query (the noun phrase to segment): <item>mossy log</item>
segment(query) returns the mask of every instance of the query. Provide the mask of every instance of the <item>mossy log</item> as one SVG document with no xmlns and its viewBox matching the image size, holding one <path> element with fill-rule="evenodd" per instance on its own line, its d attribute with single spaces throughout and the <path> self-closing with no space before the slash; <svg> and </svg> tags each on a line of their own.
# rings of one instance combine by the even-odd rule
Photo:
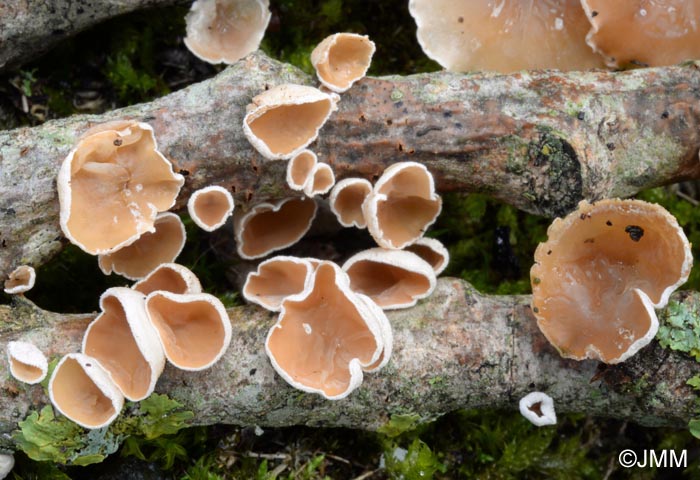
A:
<svg viewBox="0 0 700 480">
<path fill-rule="evenodd" d="M 700 177 L 700 61 L 679 66 L 614 73 L 537 71 L 509 75 L 440 73 L 365 79 L 342 96 L 339 109 L 321 131 L 319 139 L 312 147 L 322 160 L 332 165 L 338 178 L 354 176 L 376 179 L 387 165 L 404 160 L 422 161 L 434 173 L 439 191 L 483 192 L 529 212 L 555 217 L 570 211 L 581 200 L 628 196 L 646 188 Z M 290 195 L 285 180 L 285 162 L 266 160 L 248 144 L 241 127 L 245 110 L 252 97 L 267 87 L 286 82 L 310 84 L 314 79 L 295 68 L 255 53 L 212 78 L 149 103 L 132 106 L 96 116 L 77 116 L 51 121 L 40 126 L 0 132 L 0 278 L 20 264 L 41 265 L 61 249 L 64 241 L 58 222 L 59 209 L 55 181 L 60 164 L 83 132 L 97 123 L 122 118 L 144 121 L 153 124 L 161 150 L 188 179 L 176 207 L 181 209 L 192 190 L 217 183 L 233 191 L 240 210 L 256 202 Z"/>
<path fill-rule="evenodd" d="M 46 52 L 57 43 L 90 27 L 114 17 L 140 9 L 158 6 L 168 6 L 178 3 L 186 3 L 185 0 L 63 0 L 43 1 L 9 0 L 0 2 L 0 72 L 24 64 Z"/>
<path fill-rule="evenodd" d="M 182 403 L 185 409 L 194 413 L 193 424 L 226 423 L 253 426 L 311 425 L 377 429 L 397 416 L 428 420 L 459 408 L 489 407 L 516 410 L 519 398 L 536 389 L 552 395 L 558 412 L 584 412 L 599 416 L 633 420 L 642 424 L 682 426 L 698 413 L 697 396 L 685 382 L 700 371 L 700 364 L 686 354 L 663 348 L 655 341 L 623 364 L 607 366 L 595 361 L 563 360 L 538 329 L 526 296 L 483 296 L 462 280 L 441 278 L 433 295 L 413 308 L 388 313 L 395 335 L 395 349 L 389 364 L 380 373 L 366 374 L 362 385 L 346 399 L 331 402 L 318 395 L 295 391 L 276 374 L 264 352 L 264 337 L 275 320 L 274 315 L 256 306 L 236 307 L 228 310 L 233 328 L 233 342 L 220 362 L 204 372 L 186 372 L 167 366 L 155 389 Z M 32 341 L 52 359 L 79 349 L 84 331 L 94 315 L 63 315 L 44 311 L 20 297 L 13 304 L 0 306 L 0 352 L 10 340 Z M 10 378 L 7 362 L 0 362 L 0 448 L 13 448 L 9 434 L 32 410 L 37 411 L 48 401 L 42 385 L 28 386 Z M 662 316 L 673 315 L 675 319 L 700 312 L 700 293 L 683 292 L 673 295 L 671 302 L 673 313 L 661 312 Z"/>
</svg>

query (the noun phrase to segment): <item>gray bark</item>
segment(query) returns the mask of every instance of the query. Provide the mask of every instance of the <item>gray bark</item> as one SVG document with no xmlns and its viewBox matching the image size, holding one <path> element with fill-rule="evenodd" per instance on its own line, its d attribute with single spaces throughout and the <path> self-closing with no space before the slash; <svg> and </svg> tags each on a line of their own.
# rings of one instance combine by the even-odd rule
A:
<svg viewBox="0 0 700 480">
<path fill-rule="evenodd" d="M 267 426 L 311 425 L 376 429 L 396 414 L 416 413 L 424 421 L 457 409 L 483 407 L 516 410 L 519 398 L 536 389 L 553 396 L 557 412 L 583 412 L 599 416 L 630 420 L 652 426 L 684 426 L 697 412 L 697 397 L 685 381 L 700 372 L 700 364 L 686 354 L 664 349 L 654 342 L 623 364 L 605 367 L 595 361 L 563 360 L 539 331 L 529 305 L 530 296 L 483 296 L 462 280 L 441 278 L 433 295 L 413 308 L 388 313 L 395 337 L 391 361 L 380 373 L 366 374 L 362 385 L 345 400 L 331 401 L 294 390 L 274 372 L 264 352 L 264 338 L 276 317 L 256 306 L 237 307 L 228 310 L 233 328 L 233 341 L 223 358 L 211 368 L 202 372 L 184 372 L 167 365 L 155 391 L 174 397 L 195 413 L 194 423 L 204 425 L 220 423 Z M 44 311 L 20 298 L 11 306 L 0 306 L 0 351 L 4 351 L 6 342 L 19 339 L 32 341 L 51 358 L 80 349 L 83 331 L 94 315 L 62 315 Z M 7 434 L 32 410 L 37 410 L 49 401 L 41 386 L 26 386 L 10 378 L 6 361 L 0 366 L 0 446 L 11 447 Z M 686 312 L 700 309 L 700 293 L 682 291 L 671 298 Z"/>
<path fill-rule="evenodd" d="M 374 180 L 387 165 L 398 161 L 413 160 L 425 163 L 434 174 L 439 191 L 484 192 L 524 210 L 548 216 L 562 215 L 572 209 L 579 200 L 632 195 L 640 190 L 700 176 L 698 153 L 700 146 L 700 62 L 678 66 L 616 73 L 535 71 L 509 75 L 440 73 L 365 79 L 342 96 L 339 111 L 332 116 L 311 148 L 334 168 L 337 177 L 360 176 Z M 0 278 L 20 264 L 39 266 L 60 250 L 64 242 L 58 223 L 58 203 L 54 180 L 62 161 L 83 132 L 97 123 L 120 118 L 146 121 L 154 126 L 161 150 L 188 179 L 175 208 L 182 208 L 191 191 L 216 182 L 234 192 L 239 209 L 256 202 L 289 195 L 285 180 L 285 162 L 264 160 L 246 141 L 241 126 L 247 103 L 267 86 L 288 82 L 312 84 L 313 79 L 292 67 L 255 53 L 206 81 L 148 103 L 93 116 L 77 116 L 51 121 L 37 127 L 0 132 Z"/>
<path fill-rule="evenodd" d="M 155 6 L 166 6 L 185 2 L 181 0 L 51 0 L 47 1 L 31 0 L 7 0 L 0 3 L 0 71 L 17 67 L 44 53 L 61 40 L 111 18 L 139 9 Z"/>
</svg>

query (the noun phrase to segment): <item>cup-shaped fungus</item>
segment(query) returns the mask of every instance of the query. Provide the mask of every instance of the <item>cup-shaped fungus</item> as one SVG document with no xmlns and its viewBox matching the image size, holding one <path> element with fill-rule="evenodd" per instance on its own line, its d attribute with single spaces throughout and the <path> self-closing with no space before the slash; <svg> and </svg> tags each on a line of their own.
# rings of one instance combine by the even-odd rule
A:
<svg viewBox="0 0 700 480">
<path fill-rule="evenodd" d="M 332 169 L 327 163 L 316 163 L 303 188 L 304 194 L 309 197 L 313 197 L 316 195 L 325 194 L 332 188 L 335 183 L 335 177 Z"/>
<path fill-rule="evenodd" d="M 435 221 L 441 210 L 442 200 L 436 193 L 432 175 L 423 164 L 413 162 L 399 162 L 388 167 L 376 183 L 372 191 L 366 198 L 362 206 L 363 213 L 370 233 L 380 247 L 394 249 L 401 249 L 413 243 L 423 236 L 426 229 Z"/>
<path fill-rule="evenodd" d="M 197 0 L 192 5 L 190 11 L 185 18 L 187 35 L 184 41 L 188 49 L 200 59 L 213 64 L 222 63 L 232 64 L 258 49 L 270 20 L 269 0 Z"/>
<path fill-rule="evenodd" d="M 150 320 L 156 329 L 164 349 L 168 361 L 178 368 L 191 371 L 203 370 L 210 367 L 224 354 L 230 343 L 232 334 L 230 320 L 222 303 L 212 295 L 204 293 L 180 295 L 164 291 L 155 291 L 146 297 L 146 309 Z"/>
<path fill-rule="evenodd" d="M 383 365 L 388 359 L 388 355 L 384 355 L 386 341 L 391 341 L 384 333 L 389 328 L 388 320 L 380 308 L 367 298 L 350 290 L 348 276 L 332 262 L 322 262 L 315 271 L 311 281 L 301 293 L 287 298 L 283 301 L 278 321 L 270 330 L 266 339 L 265 348 L 273 366 L 283 379 L 296 388 L 308 392 L 318 393 L 331 400 L 344 398 L 362 383 L 363 368 L 372 369 L 379 361 Z"/>
<path fill-rule="evenodd" d="M 543 392 L 532 392 L 519 400 L 519 409 L 522 415 L 532 423 L 537 426 L 555 425 L 557 422 L 556 415 L 552 398 Z"/>
<path fill-rule="evenodd" d="M 110 424 L 119 414 L 124 402 L 124 397 L 107 373 L 96 360 L 86 355 L 78 353 L 72 353 L 63 357 L 57 365 L 54 370 L 49 383 L 49 394 L 51 401 L 58 411 L 74 422 L 88 429 L 102 428 Z"/>
<path fill-rule="evenodd" d="M 424 237 L 418 240 L 414 243 L 406 247 L 405 249 L 416 254 L 431 265 L 434 271 L 436 276 L 443 272 L 448 265 L 449 261 L 449 252 L 441 242 L 437 239 Z"/>
<path fill-rule="evenodd" d="M 340 93 L 346 91 L 357 81 L 364 77 L 370 65 L 372 57 L 375 51 L 375 44 L 366 36 L 349 33 L 337 33 L 324 39 L 311 53 L 311 62 L 315 69 L 318 78 L 323 85 L 334 92 Z"/>
<path fill-rule="evenodd" d="M 157 335 L 146 314 L 143 293 L 124 287 L 114 287 L 105 291 L 100 298 L 101 313 L 89 325 L 84 335 L 81 352 L 97 360 L 127 399 L 134 401 L 142 400 L 152 393 L 165 364 L 165 356 Z"/>
<path fill-rule="evenodd" d="M 220 186 L 209 186 L 194 192 L 190 197 L 187 204 L 188 211 L 192 219 L 199 227 L 208 232 L 212 232 L 224 225 L 228 217 L 232 215 L 234 208 L 234 202 L 232 196 L 227 190 Z"/>
<path fill-rule="evenodd" d="M 409 0 L 409 10 L 417 25 L 417 38 L 424 52 L 449 71 L 491 70 L 506 73 L 524 69 L 553 68 L 564 70 L 579 70 L 603 67 L 602 59 L 591 50 L 586 43 L 585 38 L 590 26 L 579 0 L 539 1 L 534 2 L 477 0 Z"/>
<path fill-rule="evenodd" d="M 131 280 L 136 280 L 144 277 L 161 264 L 174 261 L 183 249 L 186 239 L 186 234 L 184 226 L 179 216 L 169 212 L 159 213 L 154 222 L 154 231 L 145 233 L 131 244 L 114 252 L 98 255 L 98 263 L 102 272 L 107 275 L 113 272 L 121 275 Z"/>
<path fill-rule="evenodd" d="M 610 364 L 624 361 L 650 342 L 658 331 L 658 322 L 654 309 L 665 306 L 671 293 L 687 279 L 692 263 L 689 243 L 675 218 L 660 206 L 636 200 L 613 199 L 589 203 L 583 200 L 576 210 L 563 219 L 556 219 L 548 229 L 548 240 L 537 247 L 535 254 L 535 263 L 531 269 L 531 279 L 533 292 L 532 307 L 541 331 L 564 357 L 579 359 L 594 358 Z"/>
<path fill-rule="evenodd" d="M 674 64 L 684 60 L 700 58 L 700 0 L 666 0 L 662 2 L 645 0 L 631 0 L 620 2 L 597 0 L 580 0 L 592 26 L 586 39 L 591 48 L 603 55 L 609 67 L 646 66 L 661 66 Z"/>
<path fill-rule="evenodd" d="M 316 154 L 309 150 L 303 150 L 290 159 L 287 166 L 287 172 L 286 176 L 287 182 L 290 188 L 297 191 L 303 190 L 304 186 L 312 174 L 313 169 L 318 163 Z"/>
<path fill-rule="evenodd" d="M 20 341 L 15 341 L 7 343 L 7 355 L 10 366 L 11 375 L 18 380 L 30 384 L 35 384 L 41 382 L 46 376 L 48 369 L 48 363 L 44 354 L 32 343 Z"/>
<path fill-rule="evenodd" d="M 234 229 L 237 245 L 237 251 L 242 258 L 249 259 L 261 258 L 274 251 L 286 248 L 292 245 L 302 238 L 309 229 L 316 214 L 317 206 L 314 200 L 301 197 L 295 197 L 282 200 L 274 204 L 262 203 L 254 206 L 250 211 L 235 218 Z"/>
<path fill-rule="evenodd" d="M 394 309 L 407 308 L 415 305 L 418 300 L 425 298 L 433 292 L 436 284 L 436 278 L 433 268 L 424 260 L 412 252 L 377 248 L 372 248 L 358 253 L 347 260 L 342 267 L 350 279 L 350 287 L 353 291 L 364 294 L 374 301 L 381 309 Z"/>
<path fill-rule="evenodd" d="M 194 273 L 185 267 L 181 265 L 173 263 L 164 263 L 159 266 L 144 278 L 134 284 L 131 288 L 145 295 L 147 295 L 155 291 L 166 291 L 177 294 L 198 293 L 202 291 L 200 282 Z"/>
<path fill-rule="evenodd" d="M 272 311 L 279 311 L 283 300 L 289 296 L 301 293 L 307 286 L 316 267 L 306 259 L 288 256 L 276 256 L 259 264 L 256 272 L 250 272 L 247 277 L 242 291 L 244 298 L 265 308 Z"/>
<path fill-rule="evenodd" d="M 312 87 L 293 84 L 283 84 L 271 88 L 253 98 L 252 103 L 248 105 L 243 124 L 244 133 L 254 148 L 267 159 L 288 159 L 294 157 L 315 140 L 320 129 L 329 117 L 337 108 L 338 94 L 329 94 Z"/>
<path fill-rule="evenodd" d="M 8 294 L 19 294 L 24 293 L 33 288 L 36 280 L 36 273 L 34 267 L 23 265 L 18 267 L 10 273 L 4 284 L 4 292 Z"/>
<path fill-rule="evenodd" d="M 340 224 L 346 227 L 366 228 L 367 224 L 362 209 L 362 205 L 365 200 L 372 190 L 372 185 L 368 180 L 359 178 L 347 178 L 337 183 L 333 188 L 330 195 L 329 200 L 331 210 L 336 216 Z"/>
<path fill-rule="evenodd" d="M 183 176 L 173 172 L 171 163 L 158 151 L 152 127 L 144 123 L 132 123 L 126 126 L 121 121 L 117 130 L 102 130 L 98 128 L 96 133 L 84 137 L 65 159 L 60 169 L 57 180 L 60 208 L 60 225 L 67 239 L 92 255 L 111 253 L 134 242 L 144 233 L 154 231 L 154 223 L 157 213 L 171 208 L 184 181 Z"/>
</svg>

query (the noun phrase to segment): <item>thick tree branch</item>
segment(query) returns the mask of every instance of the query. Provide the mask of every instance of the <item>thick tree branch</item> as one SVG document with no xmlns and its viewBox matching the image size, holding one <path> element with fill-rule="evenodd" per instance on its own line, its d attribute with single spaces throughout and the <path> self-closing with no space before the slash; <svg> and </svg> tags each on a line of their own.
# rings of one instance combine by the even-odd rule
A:
<svg viewBox="0 0 700 480">
<path fill-rule="evenodd" d="M 406 159 L 424 162 L 436 176 L 438 189 L 484 192 L 527 211 L 555 217 L 571 210 L 579 200 L 631 195 L 643 189 L 699 176 L 700 118 L 700 62 L 681 66 L 616 73 L 601 72 L 567 73 L 547 71 L 523 72 L 511 75 L 438 73 L 409 76 L 365 79 L 341 97 L 340 110 L 333 115 L 312 148 L 334 168 L 338 178 L 354 175 L 375 178 L 389 164 Z M 63 237 L 58 226 L 58 204 L 54 181 L 59 166 L 80 135 L 93 124 L 119 118 L 139 119 L 153 124 L 161 148 L 188 180 L 177 205 L 181 208 L 192 190 L 216 182 L 234 191 L 238 205 L 289 195 L 284 178 L 285 162 L 264 160 L 246 141 L 241 126 L 246 104 L 265 87 L 284 82 L 311 83 L 312 79 L 294 68 L 255 53 L 211 79 L 146 104 L 136 105 L 97 116 L 77 116 L 48 122 L 39 127 L 0 132 L 0 277 L 20 263 L 42 264 L 60 249 Z"/>
<path fill-rule="evenodd" d="M 178 3 L 184 3 L 183 0 L 54 0 L 47 1 L 29 0 L 9 0 L 0 2 L 0 72 L 24 64 L 45 52 L 61 40 L 108 19 L 136 10 L 156 6 L 168 6 Z"/>
<path fill-rule="evenodd" d="M 460 408 L 486 407 L 516 410 L 518 398 L 533 390 L 546 391 L 554 398 L 557 412 L 582 412 L 607 417 L 631 419 L 646 425 L 685 425 L 697 412 L 697 397 L 684 382 L 700 372 L 700 364 L 687 355 L 664 349 L 654 342 L 624 364 L 605 367 L 594 361 L 563 360 L 538 330 L 530 309 L 528 296 L 483 296 L 463 281 L 443 278 L 432 296 L 414 308 L 389 313 L 395 336 L 395 350 L 389 365 L 379 373 L 366 375 L 362 386 L 343 401 L 327 401 L 318 395 L 302 393 L 291 388 L 274 372 L 264 352 L 264 337 L 274 321 L 274 315 L 255 306 L 231 308 L 229 313 L 233 327 L 233 342 L 222 360 L 205 372 L 186 372 L 167 367 L 155 390 L 177 399 L 194 412 L 196 424 L 232 423 L 242 425 L 278 426 L 293 425 L 340 426 L 375 430 L 394 414 L 414 413 L 427 420 Z M 43 311 L 23 299 L 10 306 L 0 306 L 0 351 L 4 351 L 6 341 L 21 339 L 34 342 L 52 358 L 79 349 L 83 332 L 92 315 L 62 315 Z M 18 421 L 47 402 L 42 386 L 26 386 L 10 378 L 6 361 L 0 363 L 0 434 L 14 430 Z M 672 297 L 677 309 L 696 312 L 700 305 L 700 293 L 683 292 Z M 10 447 L 6 435 L 0 435 L 0 446 Z"/>
</svg>

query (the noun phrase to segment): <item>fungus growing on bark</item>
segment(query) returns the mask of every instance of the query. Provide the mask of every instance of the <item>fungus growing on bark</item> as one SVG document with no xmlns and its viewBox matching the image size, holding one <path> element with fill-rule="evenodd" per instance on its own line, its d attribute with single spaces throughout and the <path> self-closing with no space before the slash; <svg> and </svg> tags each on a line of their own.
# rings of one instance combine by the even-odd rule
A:
<svg viewBox="0 0 700 480">
<path fill-rule="evenodd" d="M 602 59 L 589 48 L 585 40 L 590 25 L 578 0 L 545 1 L 537 2 L 470 0 L 409 0 L 409 10 L 417 25 L 417 39 L 426 55 L 450 71 L 491 70 L 506 73 L 524 69 L 553 68 L 564 70 L 580 70 L 603 67 Z"/>
<path fill-rule="evenodd" d="M 448 265 L 449 261 L 449 252 L 441 242 L 437 239 L 424 237 L 418 240 L 414 243 L 406 247 L 405 249 L 416 254 L 432 266 L 436 276 L 443 272 Z"/>
<path fill-rule="evenodd" d="M 232 196 L 227 190 L 220 186 L 209 186 L 194 192 L 190 197 L 187 204 L 188 211 L 192 219 L 199 227 L 208 232 L 212 232 L 224 225 L 228 217 L 232 215 L 234 208 L 234 202 Z"/>
<path fill-rule="evenodd" d="M 287 166 L 287 172 L 286 176 L 287 182 L 290 188 L 297 191 L 301 191 L 311 176 L 314 169 L 318 162 L 316 154 L 309 150 L 303 150 L 290 159 Z"/>
<path fill-rule="evenodd" d="M 174 261 L 181 252 L 185 244 L 186 234 L 184 226 L 179 216 L 169 212 L 159 213 L 153 224 L 154 231 L 145 233 L 135 241 L 129 245 L 111 253 L 98 256 L 98 263 L 102 272 L 107 275 L 113 272 L 121 275 L 131 280 L 135 280 L 143 278 L 160 265 Z"/>
<path fill-rule="evenodd" d="M 692 263 L 689 243 L 676 219 L 660 206 L 637 200 L 615 200 L 598 201 L 592 204 L 582 200 L 577 210 L 562 219 L 556 219 L 548 229 L 548 240 L 537 247 L 531 275 L 533 293 L 532 306 L 539 328 L 564 357 L 578 359 L 595 358 L 607 363 L 616 363 L 624 361 L 650 342 L 657 332 L 658 322 L 654 309 L 665 306 L 672 292 L 687 279 Z"/>
<path fill-rule="evenodd" d="M 132 289 L 147 295 L 155 291 L 166 291 L 177 294 L 196 293 L 200 293 L 202 289 L 199 281 L 195 274 L 185 267 L 181 265 L 173 263 L 164 263 L 159 266 L 144 278 L 133 285 Z"/>
<path fill-rule="evenodd" d="M 4 479 L 12 470 L 15 464 L 14 455 L 10 454 L 0 454 L 0 480 Z"/>
<path fill-rule="evenodd" d="M 48 363 L 44 354 L 32 343 L 21 341 L 12 341 L 7 344 L 7 354 L 11 375 L 18 380 L 30 384 L 35 384 L 41 382 L 46 376 L 48 369 Z"/>
<path fill-rule="evenodd" d="M 416 254 L 407 251 L 372 248 L 358 253 L 347 260 L 342 268 L 348 275 L 350 279 L 350 288 L 357 293 L 361 293 L 367 296 L 383 309 L 394 309 L 407 308 L 415 305 L 418 300 L 428 297 L 434 289 L 436 284 L 436 278 L 432 267 Z"/>
<path fill-rule="evenodd" d="M 555 425 L 557 421 L 552 398 L 546 394 L 541 392 L 532 392 L 519 400 L 519 408 L 522 415 L 532 423 L 537 426 Z"/>
<path fill-rule="evenodd" d="M 586 40 L 593 49 L 604 57 L 608 66 L 613 68 L 629 66 L 659 66 L 670 65 L 686 60 L 700 58 L 700 0 L 667 0 L 662 2 L 645 0 L 630 0 L 622 2 L 614 2 L 599 0 L 580 0 L 592 26 Z"/>
<path fill-rule="evenodd" d="M 273 87 L 254 97 L 248 108 L 243 124 L 244 133 L 254 148 L 267 159 L 288 159 L 294 157 L 315 140 L 321 127 L 337 108 L 338 94 L 329 94 L 312 87 L 292 84 L 286 84 Z"/>
<path fill-rule="evenodd" d="M 169 362 L 178 368 L 191 371 L 203 370 L 213 365 L 225 352 L 231 341 L 231 324 L 223 304 L 213 295 L 202 293 L 181 295 L 163 291 L 155 291 L 146 297 L 146 309 L 149 318 L 157 332 Z"/>
<path fill-rule="evenodd" d="M 307 392 L 318 393 L 331 400 L 344 398 L 362 383 L 363 369 L 378 369 L 386 363 L 391 352 L 390 338 L 385 332 L 390 329 L 386 316 L 368 297 L 350 291 L 348 276 L 332 262 L 321 262 L 304 291 L 286 298 L 283 302 L 277 323 L 271 328 L 266 339 L 265 348 L 273 366 L 283 379 L 296 388 Z"/>
<path fill-rule="evenodd" d="M 82 352 L 97 360 L 125 397 L 132 401 L 142 400 L 152 393 L 165 365 L 165 356 L 157 335 L 146 314 L 143 293 L 124 287 L 114 287 L 105 291 L 100 298 L 100 307 L 102 311 L 88 327 L 83 337 Z"/>
<path fill-rule="evenodd" d="M 340 93 L 346 91 L 357 81 L 364 77 L 370 65 L 372 57 L 375 51 L 375 44 L 366 36 L 349 33 L 337 33 L 324 39 L 311 53 L 311 62 L 315 69 L 318 78 L 323 85 L 334 92 Z"/>
<path fill-rule="evenodd" d="M 185 45 L 196 56 L 202 60 L 213 64 L 222 63 L 232 64 L 258 49 L 270 20 L 269 0 L 198 0 L 193 3 L 189 12 L 185 18 L 187 35 L 184 40 Z"/>
<path fill-rule="evenodd" d="M 347 178 L 339 182 L 334 186 L 329 198 L 329 202 L 331 210 L 336 216 L 340 224 L 346 227 L 354 227 L 362 229 L 367 226 L 362 209 L 362 205 L 365 200 L 372 190 L 372 185 L 368 180 L 359 178 Z"/>
<path fill-rule="evenodd" d="M 111 122 L 108 127 L 116 126 L 119 130 L 103 129 L 99 126 L 80 141 L 63 162 L 58 175 L 57 184 L 60 206 L 60 225 L 67 238 L 86 252 L 94 255 L 111 253 L 134 242 L 144 233 L 154 231 L 154 223 L 157 213 L 171 208 L 184 181 L 182 176 L 173 172 L 171 163 L 158 151 L 152 127 L 144 123 Z"/>
<path fill-rule="evenodd" d="M 263 262 L 258 265 L 257 271 L 248 273 L 242 292 L 245 299 L 272 311 L 279 311 L 283 300 L 289 296 L 301 293 L 309 283 L 316 267 L 307 259 L 287 256 L 277 256 Z"/>
<path fill-rule="evenodd" d="M 110 424 L 119 414 L 124 402 L 124 397 L 107 373 L 96 360 L 86 355 L 78 353 L 64 355 L 54 370 L 49 383 L 49 395 L 52 403 L 58 411 L 74 422 L 88 429 L 102 428 Z"/>
<path fill-rule="evenodd" d="M 335 177 L 332 169 L 327 163 L 317 163 L 314 167 L 305 184 L 303 190 L 305 195 L 309 197 L 313 197 L 316 195 L 321 195 L 327 193 L 332 188 L 335 183 Z"/>
<path fill-rule="evenodd" d="M 417 241 L 435 220 L 441 211 L 442 200 L 435 192 L 433 177 L 424 165 L 414 162 L 399 162 L 388 167 L 376 183 L 372 191 L 366 198 L 362 206 L 363 213 L 370 233 L 380 247 L 392 249 L 400 249 Z"/>
<path fill-rule="evenodd" d="M 309 229 L 316 214 L 317 206 L 314 200 L 301 197 L 294 197 L 281 200 L 275 204 L 263 203 L 254 206 L 249 212 L 242 214 L 237 212 L 234 222 L 234 229 L 237 245 L 237 251 L 242 258 L 249 259 L 261 258 L 274 251 L 286 248 L 297 242 Z"/>
<path fill-rule="evenodd" d="M 33 288 L 36 278 L 36 273 L 34 267 L 23 265 L 18 267 L 10 273 L 4 284 L 4 292 L 8 294 L 21 294 L 26 292 Z"/>
</svg>

